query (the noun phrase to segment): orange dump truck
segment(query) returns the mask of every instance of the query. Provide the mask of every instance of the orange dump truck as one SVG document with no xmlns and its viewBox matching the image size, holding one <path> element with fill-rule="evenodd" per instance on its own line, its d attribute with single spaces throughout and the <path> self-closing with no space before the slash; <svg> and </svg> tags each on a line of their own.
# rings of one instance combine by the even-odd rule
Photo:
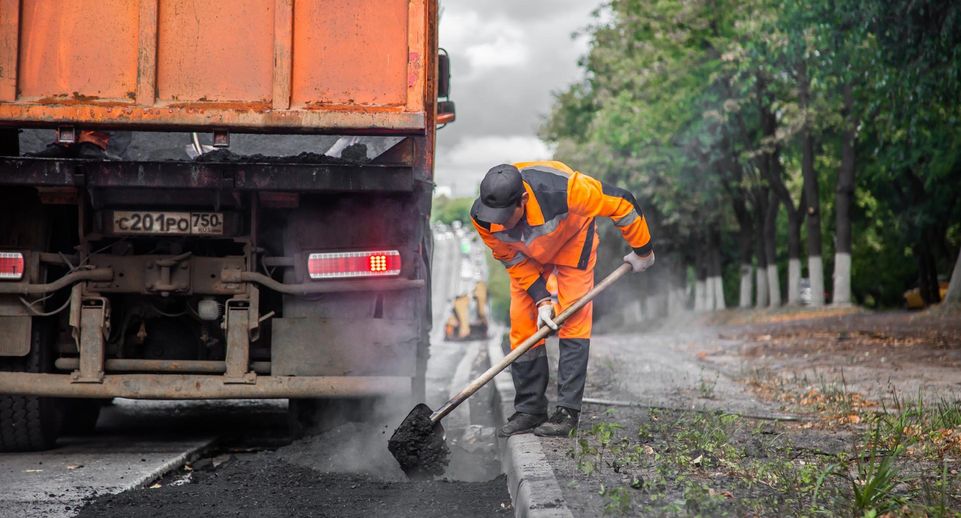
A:
<svg viewBox="0 0 961 518">
<path fill-rule="evenodd" d="M 447 98 L 447 59 L 437 45 L 437 0 L 73 0 L 0 0 L 0 451 L 50 448 L 62 430 L 90 428 L 103 401 L 116 397 L 163 399 L 290 398 L 292 412 L 304 419 L 325 400 L 411 394 L 422 399 L 428 346 L 431 242 L 429 220 L 436 128 L 453 120 L 453 104 Z M 85 135 L 137 144 L 95 156 L 75 154 Z M 30 156 L 26 138 L 38 134 L 64 153 Z M 294 152 L 271 156 L 270 144 L 308 143 Z M 268 151 L 244 155 L 236 145 L 253 141 Z M 174 154 L 150 154 L 173 139 Z"/>
</svg>

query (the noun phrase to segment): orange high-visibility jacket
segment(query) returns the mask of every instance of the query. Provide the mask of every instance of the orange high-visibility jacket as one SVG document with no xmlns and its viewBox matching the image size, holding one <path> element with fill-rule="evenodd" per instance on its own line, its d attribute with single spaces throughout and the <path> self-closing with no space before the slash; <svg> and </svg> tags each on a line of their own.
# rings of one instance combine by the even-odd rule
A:
<svg viewBox="0 0 961 518">
<path fill-rule="evenodd" d="M 525 217 L 512 229 L 477 219 L 476 206 L 471 211 L 472 223 L 493 254 L 506 268 L 513 282 L 518 283 L 537 303 L 549 297 L 543 274 L 544 265 L 561 265 L 585 269 L 591 256 L 596 232 L 594 218 L 598 216 L 611 218 L 629 245 L 638 255 L 645 256 L 653 250 L 653 243 L 645 217 L 634 196 L 626 190 L 606 184 L 557 161 L 513 163 L 520 171 L 524 186 L 529 196 L 525 211 Z"/>
</svg>

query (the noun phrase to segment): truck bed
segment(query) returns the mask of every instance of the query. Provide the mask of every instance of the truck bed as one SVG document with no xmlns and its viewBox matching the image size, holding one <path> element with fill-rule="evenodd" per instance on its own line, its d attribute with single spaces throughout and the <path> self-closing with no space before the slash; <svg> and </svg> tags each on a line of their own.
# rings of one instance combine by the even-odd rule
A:
<svg viewBox="0 0 961 518">
<path fill-rule="evenodd" d="M 435 63 L 427 48 L 435 30 L 432 0 L 232 0 L 228 3 L 197 0 L 81 0 L 62 2 L 42 0 L 0 0 L 0 124 L 19 127 L 76 125 L 86 128 L 167 129 L 223 129 L 285 133 L 340 133 L 423 134 L 426 127 L 429 93 L 428 68 Z"/>
</svg>

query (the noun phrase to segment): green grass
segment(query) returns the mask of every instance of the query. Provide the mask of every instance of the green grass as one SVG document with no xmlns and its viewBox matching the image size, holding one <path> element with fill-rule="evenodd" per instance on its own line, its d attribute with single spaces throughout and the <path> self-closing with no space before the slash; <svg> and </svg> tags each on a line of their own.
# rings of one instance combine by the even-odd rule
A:
<svg viewBox="0 0 961 518">
<path fill-rule="evenodd" d="M 640 508 L 651 514 L 698 515 L 881 516 L 885 514 L 920 516 L 961 516 L 960 450 L 945 449 L 945 445 L 934 441 L 951 429 L 961 433 L 961 403 L 944 401 L 926 406 L 921 398 L 910 403 L 898 399 L 894 409 L 863 411 L 864 419 L 858 426 L 848 427 L 851 447 L 835 454 L 820 451 L 816 442 L 795 443 L 809 431 L 800 425 L 760 422 L 730 414 L 649 410 L 647 416 L 628 423 L 613 410 L 600 416 L 574 438 L 568 454 L 575 462 L 573 477 L 594 487 L 604 499 L 605 514 L 628 514 Z M 832 399 L 843 405 L 852 398 L 843 385 L 832 392 Z"/>
</svg>

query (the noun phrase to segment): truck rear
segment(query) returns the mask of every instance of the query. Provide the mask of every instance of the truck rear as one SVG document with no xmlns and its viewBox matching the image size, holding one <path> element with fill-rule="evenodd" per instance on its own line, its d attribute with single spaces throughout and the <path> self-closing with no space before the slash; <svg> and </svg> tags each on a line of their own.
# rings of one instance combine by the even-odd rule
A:
<svg viewBox="0 0 961 518">
<path fill-rule="evenodd" d="M 446 100 L 447 56 L 438 56 L 436 0 L 236 0 L 226 3 L 197 0 L 92 0 L 86 1 L 0 0 L 0 295 L 0 451 L 49 448 L 62 430 L 90 427 L 101 402 L 114 397 L 165 399 L 290 398 L 292 402 L 407 395 L 422 399 L 428 350 L 431 240 L 429 222 L 436 126 L 453 120 L 452 103 Z M 173 136 L 200 157 L 156 160 L 133 157 L 22 156 L 23 128 L 47 129 L 57 145 L 69 150 L 90 133 L 117 139 L 134 134 L 144 148 Z M 319 146 L 286 156 L 243 156 L 229 146 L 253 133 L 274 142 L 288 135 L 333 135 L 327 141 L 352 152 L 330 157 Z M 209 135 L 217 151 L 203 145 Z"/>
</svg>

